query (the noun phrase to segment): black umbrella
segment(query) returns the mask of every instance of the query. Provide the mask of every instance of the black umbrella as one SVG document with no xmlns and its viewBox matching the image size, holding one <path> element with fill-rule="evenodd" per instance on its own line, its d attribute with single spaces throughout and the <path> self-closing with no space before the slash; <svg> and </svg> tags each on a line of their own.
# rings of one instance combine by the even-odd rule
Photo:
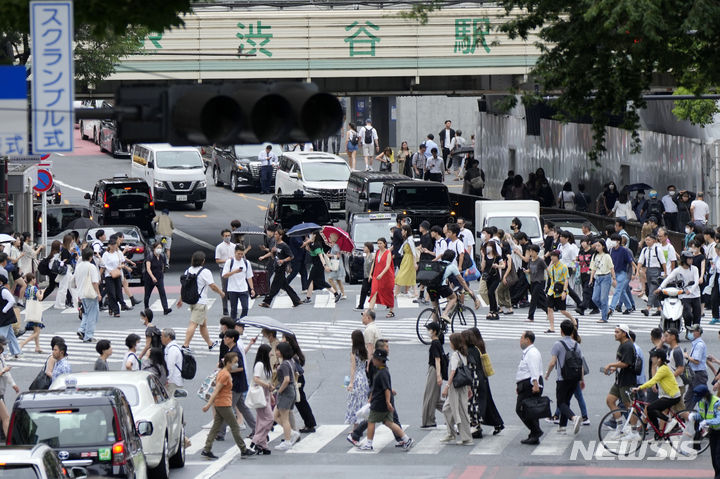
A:
<svg viewBox="0 0 720 479">
<path fill-rule="evenodd" d="M 83 217 L 80 217 L 70 222 L 66 227 L 66 229 L 75 230 L 95 228 L 100 227 L 98 223 L 91 219 Z"/>
<path fill-rule="evenodd" d="M 627 192 L 630 192 L 642 190 L 648 191 L 653 189 L 653 187 L 652 186 L 645 183 L 636 183 L 624 187 L 623 189 Z"/>
<path fill-rule="evenodd" d="M 232 234 L 236 235 L 253 234 L 264 234 L 264 230 L 261 227 L 253 225 L 245 225 L 232 231 Z"/>
</svg>

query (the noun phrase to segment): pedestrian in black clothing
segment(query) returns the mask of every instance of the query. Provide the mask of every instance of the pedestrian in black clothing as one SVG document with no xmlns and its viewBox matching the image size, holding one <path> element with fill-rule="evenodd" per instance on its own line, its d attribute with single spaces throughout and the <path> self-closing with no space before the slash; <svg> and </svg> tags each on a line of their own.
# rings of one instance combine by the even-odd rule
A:
<svg viewBox="0 0 720 479">
<path fill-rule="evenodd" d="M 547 268 L 546 262 L 539 258 L 539 247 L 533 244 L 528 247 L 527 260 L 527 267 L 524 272 L 529 274 L 531 299 L 527 317 L 528 321 L 534 321 L 534 315 L 537 308 L 542 309 L 546 314 L 548 302 L 545 285 L 545 271 Z"/>
<path fill-rule="evenodd" d="M 473 381 L 471 387 L 472 394 L 468 406 L 471 424 L 477 428 L 472 434 L 472 438 L 482 438 L 481 424 L 494 427 L 493 435 L 499 434 L 504 428 L 504 423 L 494 402 L 491 391 L 488 377 L 482 365 L 482 356 L 487 354 L 485 343 L 478 328 L 474 327 L 461 333 L 467 348 L 468 363 L 473 374 Z"/>
<path fill-rule="evenodd" d="M 581 183 L 577 185 L 578 191 L 575 195 L 575 210 L 578 211 L 585 212 L 589 211 L 589 207 L 591 202 L 591 198 L 585 191 L 585 184 Z"/>
<path fill-rule="evenodd" d="M 145 259 L 145 270 L 143 275 L 144 285 L 144 307 L 149 309 L 149 300 L 154 288 L 157 288 L 164 314 L 166 315 L 173 311 L 168 306 L 167 298 L 164 286 L 164 269 L 167 261 L 164 254 L 163 245 L 159 243 L 154 247 L 152 252 L 148 252 Z"/>
<path fill-rule="evenodd" d="M 365 305 L 365 301 L 370 294 L 371 289 L 370 276 L 374 259 L 373 250 L 374 252 L 374 244 L 371 242 L 365 242 L 363 249 L 364 256 L 363 259 L 363 277 L 359 300 L 359 302 L 356 308 L 353 309 L 356 311 L 364 311 Z"/>
<path fill-rule="evenodd" d="M 296 338 L 293 334 L 289 334 L 283 333 L 284 342 L 290 344 L 293 350 L 293 358 L 295 371 L 299 374 L 298 379 L 298 385 L 300 393 L 300 401 L 295 404 L 297 410 L 304 422 L 305 427 L 299 429 L 299 433 L 314 433 L 317 425 L 313 412 L 307 400 L 305 392 L 305 385 L 306 383 L 304 375 L 305 357 L 300 348 Z"/>
<path fill-rule="evenodd" d="M 506 200 L 511 199 L 511 193 L 513 185 L 515 174 L 514 170 L 509 170 L 507 178 L 505 179 L 501 188 L 501 196 Z"/>
<path fill-rule="evenodd" d="M 306 250 L 302 247 L 304 241 L 299 237 L 294 237 L 289 239 L 288 243 L 292 252 L 293 256 L 291 263 L 291 270 L 287 278 L 287 282 L 291 283 L 295 276 L 299 274 L 301 282 L 301 290 L 306 291 L 309 285 L 308 272 L 306 266 L 306 260 L 307 254 Z"/>
<path fill-rule="evenodd" d="M 262 307 L 269 308 L 272 300 L 282 288 L 287 293 L 291 300 L 294 306 L 299 306 L 302 302 L 294 290 L 288 283 L 285 273 L 288 264 L 293 258 L 290 248 L 283 240 L 284 230 L 278 229 L 274 232 L 275 246 L 266 254 L 259 258 L 261 259 L 273 255 L 274 257 L 275 271 L 269 292 L 260 305 Z"/>
<path fill-rule="evenodd" d="M 577 257 L 578 267 L 580 270 L 580 277 L 582 288 L 582 300 L 575 310 L 579 315 L 584 315 L 586 309 L 591 309 L 591 314 L 598 314 L 599 310 L 592 300 L 593 286 L 590 282 L 590 267 L 593 256 L 595 252 L 591 245 L 593 241 L 592 237 L 583 237 L 581 240 L 581 247 Z"/>
</svg>

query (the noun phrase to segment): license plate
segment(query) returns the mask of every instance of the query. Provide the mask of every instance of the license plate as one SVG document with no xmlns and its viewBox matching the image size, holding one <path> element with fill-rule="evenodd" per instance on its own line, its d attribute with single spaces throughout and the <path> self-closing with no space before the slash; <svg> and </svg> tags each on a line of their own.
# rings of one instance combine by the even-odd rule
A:
<svg viewBox="0 0 720 479">
<path fill-rule="evenodd" d="M 181 202 L 187 201 L 187 195 L 176 195 L 176 201 Z"/>
<path fill-rule="evenodd" d="M 330 202 L 330 209 L 340 209 L 340 202 Z"/>
<path fill-rule="evenodd" d="M 133 212 L 126 212 L 125 214 L 124 212 L 124 217 L 129 218 L 135 217 L 135 213 Z"/>
</svg>

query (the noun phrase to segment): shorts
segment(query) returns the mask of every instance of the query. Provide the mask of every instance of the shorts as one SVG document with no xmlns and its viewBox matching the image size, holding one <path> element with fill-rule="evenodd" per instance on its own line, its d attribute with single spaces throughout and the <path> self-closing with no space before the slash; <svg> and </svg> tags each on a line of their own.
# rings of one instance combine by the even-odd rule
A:
<svg viewBox="0 0 720 479">
<path fill-rule="evenodd" d="M 366 144 L 363 143 L 362 148 L 362 152 L 363 156 L 374 156 L 374 143 Z"/>
<path fill-rule="evenodd" d="M 428 291 L 431 301 L 435 302 L 441 297 L 446 298 L 450 297 L 453 293 L 452 289 L 448 285 L 443 285 L 436 288 L 428 289 Z"/>
<path fill-rule="evenodd" d="M 368 418 L 368 423 L 380 423 L 393 422 L 393 413 L 389 411 L 376 411 L 370 410 Z"/>
<path fill-rule="evenodd" d="M 207 319 L 207 305 L 198 303 L 199 304 L 190 305 L 190 310 L 191 312 L 190 317 L 190 321 L 200 326 L 206 323 Z"/>
<path fill-rule="evenodd" d="M 632 401 L 631 398 L 631 389 L 635 386 L 618 386 L 617 384 L 613 384 L 608 394 L 617 397 L 628 407 L 629 407 Z"/>
<path fill-rule="evenodd" d="M 567 309 L 566 300 L 561 297 L 554 297 L 548 296 L 548 308 L 552 308 L 555 311 L 563 311 Z"/>
<path fill-rule="evenodd" d="M 353 145 L 349 140 L 347 143 L 347 151 L 350 152 L 357 151 L 358 149 L 358 145 Z"/>
</svg>

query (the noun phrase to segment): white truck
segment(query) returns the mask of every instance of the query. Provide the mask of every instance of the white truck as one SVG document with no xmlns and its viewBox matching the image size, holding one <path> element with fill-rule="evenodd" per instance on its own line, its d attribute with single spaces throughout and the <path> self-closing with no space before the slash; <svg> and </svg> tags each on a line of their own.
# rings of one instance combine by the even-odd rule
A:
<svg viewBox="0 0 720 479">
<path fill-rule="evenodd" d="M 479 239 L 483 227 L 492 226 L 507 232 L 512 232 L 510 227 L 512 219 L 517 217 L 522 223 L 522 230 L 530 239 L 532 243 L 542 246 L 543 240 L 543 236 L 542 227 L 540 219 L 540 206 L 538 201 L 530 200 L 511 200 L 487 201 L 479 200 L 475 202 L 475 229 L 476 235 Z"/>
</svg>

